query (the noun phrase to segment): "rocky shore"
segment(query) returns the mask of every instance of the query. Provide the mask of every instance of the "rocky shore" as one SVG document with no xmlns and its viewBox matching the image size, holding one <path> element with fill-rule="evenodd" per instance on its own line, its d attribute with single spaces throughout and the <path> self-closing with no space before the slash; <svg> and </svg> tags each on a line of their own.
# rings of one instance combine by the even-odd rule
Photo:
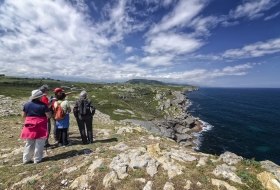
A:
<svg viewBox="0 0 280 190">
<path fill-rule="evenodd" d="M 190 103 L 183 92 L 176 91 L 158 92 L 154 98 L 158 103 L 157 109 L 166 113 L 164 119 L 156 119 L 149 121 L 144 121 L 128 119 L 120 121 L 112 120 L 109 116 L 97 110 L 94 116 L 94 132 L 96 139 L 95 143 L 87 145 L 81 145 L 78 128 L 73 117 L 71 117 L 70 138 L 74 146 L 64 147 L 57 147 L 52 136 L 50 142 L 53 146 L 45 152 L 44 161 L 36 165 L 31 164 L 23 165 L 21 159 L 24 143 L 18 137 L 22 127 L 22 118 L 16 117 L 22 110 L 17 111 L 24 101 L 2 96 L 0 100 L 0 104 L 7 114 L 0 116 L 0 142 L 0 189 L 77 189 L 82 190 L 99 189 L 111 190 L 115 189 L 120 190 L 126 189 L 131 190 L 184 190 L 225 189 L 229 190 L 246 189 L 258 189 L 280 190 L 280 167 L 274 163 L 269 161 L 258 162 L 246 159 L 233 153 L 227 152 L 217 156 L 194 151 L 191 147 L 194 139 L 192 132 L 202 130 L 198 119 L 193 117 L 185 108 Z M 172 94 L 174 98 L 168 99 L 166 93 Z"/>
</svg>

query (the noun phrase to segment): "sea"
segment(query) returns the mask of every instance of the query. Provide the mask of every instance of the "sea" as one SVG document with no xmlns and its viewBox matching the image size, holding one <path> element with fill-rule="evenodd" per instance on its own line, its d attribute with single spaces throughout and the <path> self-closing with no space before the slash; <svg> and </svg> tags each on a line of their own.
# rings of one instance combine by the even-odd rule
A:
<svg viewBox="0 0 280 190">
<path fill-rule="evenodd" d="M 280 165 L 280 88 L 201 88 L 197 91 L 187 92 L 186 95 L 190 102 L 190 104 L 187 109 L 194 117 L 198 117 L 203 124 L 203 130 L 199 133 L 195 133 L 197 146 L 194 149 L 201 152 L 219 155 L 225 151 L 229 151 L 248 159 L 254 159 L 258 161 L 269 160 L 279 165 Z"/>
</svg>

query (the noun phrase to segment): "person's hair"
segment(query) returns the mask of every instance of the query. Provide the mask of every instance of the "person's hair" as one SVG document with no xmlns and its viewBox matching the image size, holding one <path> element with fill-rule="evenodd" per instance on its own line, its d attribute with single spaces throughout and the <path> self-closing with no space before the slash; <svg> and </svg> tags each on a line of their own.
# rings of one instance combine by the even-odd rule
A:
<svg viewBox="0 0 280 190">
<path fill-rule="evenodd" d="M 48 85 L 45 84 L 41 86 L 40 89 L 44 94 L 46 91 L 49 91 L 49 89 Z"/>
<path fill-rule="evenodd" d="M 66 96 L 66 94 L 64 93 L 58 93 L 56 96 L 57 100 L 63 100 Z"/>
<path fill-rule="evenodd" d="M 64 93 L 65 92 L 60 91 L 56 93 L 56 91 L 54 94 L 57 99 L 57 95 Z"/>
<path fill-rule="evenodd" d="M 83 98 L 87 98 L 87 94 L 85 90 L 84 90 L 80 93 L 80 97 Z"/>
</svg>

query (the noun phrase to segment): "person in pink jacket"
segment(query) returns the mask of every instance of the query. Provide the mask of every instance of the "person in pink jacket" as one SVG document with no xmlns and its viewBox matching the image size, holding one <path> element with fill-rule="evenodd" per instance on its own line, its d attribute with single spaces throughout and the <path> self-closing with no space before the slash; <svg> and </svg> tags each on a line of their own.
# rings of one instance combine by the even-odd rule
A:
<svg viewBox="0 0 280 190">
<path fill-rule="evenodd" d="M 42 161 L 44 145 L 46 140 L 48 136 L 48 130 L 47 128 L 48 120 L 51 116 L 50 110 L 47 105 L 40 101 L 44 95 L 43 92 L 38 89 L 32 91 L 30 99 L 31 101 L 26 103 L 23 108 L 23 116 L 25 120 L 24 126 L 21 133 L 20 138 L 26 140 L 25 148 L 23 154 L 23 163 L 26 164 L 31 162 L 32 156 L 35 164 L 36 164 Z"/>
</svg>

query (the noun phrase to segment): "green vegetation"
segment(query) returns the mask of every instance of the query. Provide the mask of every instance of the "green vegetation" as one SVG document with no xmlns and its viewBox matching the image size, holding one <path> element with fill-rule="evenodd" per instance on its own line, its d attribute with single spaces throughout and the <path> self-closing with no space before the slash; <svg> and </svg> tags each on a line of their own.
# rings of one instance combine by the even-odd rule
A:
<svg viewBox="0 0 280 190">
<path fill-rule="evenodd" d="M 252 166 L 256 168 L 256 169 L 260 169 L 261 167 L 261 166 L 260 162 L 255 161 L 254 158 L 252 159 L 244 159 L 240 162 L 245 166 Z"/>
<path fill-rule="evenodd" d="M 107 114 L 114 120 L 132 119 L 149 120 L 156 118 L 162 118 L 164 113 L 163 111 L 159 111 L 156 107 L 158 106 L 158 102 L 153 99 L 157 92 L 164 92 L 169 99 L 173 98 L 173 96 L 167 93 L 166 89 L 182 91 L 184 87 L 180 86 L 164 86 L 160 84 L 162 83 L 148 80 L 140 80 L 145 82 L 146 85 L 138 85 L 130 84 L 130 82 L 124 83 L 105 84 L 98 83 L 76 82 L 64 81 L 42 78 L 24 78 L 1 76 L 0 81 L 1 95 L 9 96 L 13 98 L 28 98 L 32 90 L 38 88 L 44 84 L 46 84 L 50 87 L 51 91 L 48 96 L 53 95 L 52 91 L 56 88 L 59 87 L 63 88 L 66 92 L 73 91 L 77 92 L 68 96 L 68 100 L 73 101 L 78 100 L 80 91 L 84 89 L 88 92 L 88 96 L 93 102 L 96 108 L 103 113 Z M 146 84 L 153 83 L 153 87 Z M 138 79 L 134 79 L 130 81 L 138 81 Z"/>
<path fill-rule="evenodd" d="M 247 184 L 250 187 L 243 187 L 243 189 L 255 189 L 260 190 L 264 189 L 261 183 L 257 178 L 256 174 L 253 174 L 247 171 L 243 170 L 238 170 L 237 173 L 237 175 L 241 178 L 243 182 Z"/>
<path fill-rule="evenodd" d="M 132 84 L 147 85 L 166 85 L 165 83 L 155 80 L 139 79 L 132 79 L 128 81 L 125 83 Z"/>
</svg>

